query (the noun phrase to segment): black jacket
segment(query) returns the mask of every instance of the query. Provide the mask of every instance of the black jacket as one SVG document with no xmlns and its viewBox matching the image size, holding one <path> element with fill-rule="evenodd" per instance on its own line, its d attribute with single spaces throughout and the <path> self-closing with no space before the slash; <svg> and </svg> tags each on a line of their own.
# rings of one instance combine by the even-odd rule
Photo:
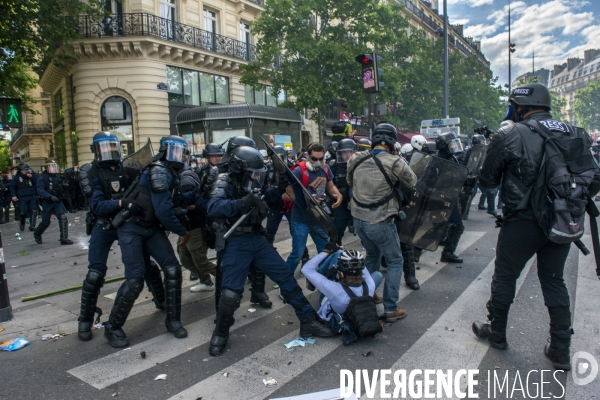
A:
<svg viewBox="0 0 600 400">
<path fill-rule="evenodd" d="M 531 186 L 537 178 L 543 157 L 544 138 L 534 131 L 527 125 L 522 122 L 500 128 L 492 137 L 488 148 L 487 155 L 479 176 L 479 183 L 486 189 L 496 188 L 501 184 L 501 198 L 505 206 L 503 210 L 504 215 L 510 215 L 519 204 L 525 193 L 521 191 L 515 182 L 516 178 L 526 187 Z M 600 189 L 600 174 L 597 174 L 590 188 L 590 195 L 595 195 Z M 540 112 L 530 115 L 531 120 L 543 120 L 552 119 L 550 113 Z M 526 210 L 519 212 L 519 218 L 528 219 L 534 219 L 530 208 Z M 584 135 L 583 130 L 576 129 L 580 134 Z"/>
</svg>

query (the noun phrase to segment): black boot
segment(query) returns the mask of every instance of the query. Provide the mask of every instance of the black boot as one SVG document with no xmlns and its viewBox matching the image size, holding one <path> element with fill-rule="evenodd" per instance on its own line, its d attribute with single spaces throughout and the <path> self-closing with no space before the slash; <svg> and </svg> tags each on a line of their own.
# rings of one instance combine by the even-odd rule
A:
<svg viewBox="0 0 600 400">
<path fill-rule="evenodd" d="M 422 249 L 414 247 L 413 246 L 414 251 L 414 255 L 413 258 L 415 263 L 417 263 L 421 260 L 420 259 L 422 253 Z M 420 269 L 418 266 L 417 269 Z"/>
<path fill-rule="evenodd" d="M 163 283 L 162 277 L 158 265 L 153 261 L 149 261 L 149 263 L 147 266 L 144 278 L 148 289 L 153 296 L 152 300 L 158 310 L 165 311 L 166 309 L 166 304 L 165 289 Z"/>
<path fill-rule="evenodd" d="M 334 335 L 334 333 L 329 326 L 319 321 L 315 312 L 314 315 L 305 319 L 301 321 L 300 330 L 300 338 L 319 337 L 329 337 Z"/>
<path fill-rule="evenodd" d="M 309 253 L 307 248 L 306 246 L 301 260 L 303 266 L 310 258 Z"/>
<path fill-rule="evenodd" d="M 19 227 L 20 231 L 24 231 L 25 227 L 25 226 L 27 215 L 22 213 L 19 216 Z"/>
<path fill-rule="evenodd" d="M 490 345 L 495 348 L 503 350 L 507 348 L 508 344 L 506 340 L 506 333 L 508 314 L 510 306 L 495 302 L 496 301 L 490 299 L 486 305 L 489 313 L 488 316 L 489 323 L 485 323 L 477 321 L 473 322 L 472 329 L 476 336 L 482 339 L 487 339 Z"/>
<path fill-rule="evenodd" d="M 272 308 L 272 302 L 270 301 L 268 296 L 265 292 L 265 284 L 266 278 L 264 273 L 258 269 L 251 265 L 250 270 L 252 270 L 251 277 L 251 297 L 250 302 L 253 304 L 257 304 L 264 308 Z"/>
<path fill-rule="evenodd" d="M 68 238 L 68 221 L 67 217 L 64 213 L 60 215 L 59 219 L 60 237 L 60 241 L 61 245 L 69 245 L 74 243 L 69 239 Z"/>
<path fill-rule="evenodd" d="M 420 286 L 415 274 L 414 250 L 412 246 L 401 243 L 401 247 L 403 259 L 403 269 L 405 281 L 407 286 L 413 290 L 419 290 Z"/>
<path fill-rule="evenodd" d="M 229 336 L 229 330 L 234 322 L 234 312 L 240 307 L 241 296 L 229 289 L 225 288 L 221 292 L 217 316 L 215 329 L 210 340 L 209 353 L 212 356 L 219 356 L 224 352 Z"/>
<path fill-rule="evenodd" d="M 220 298 L 221 294 L 222 282 L 222 278 L 223 272 L 221 264 L 222 264 L 222 255 L 221 257 L 217 256 L 217 261 L 215 271 L 215 312 L 218 314 Z"/>
<path fill-rule="evenodd" d="M 4 212 L 4 220 L 6 223 L 10 222 L 9 214 L 10 216 L 9 208 L 7 207 Z"/>
<path fill-rule="evenodd" d="M 184 338 L 188 335 L 187 330 L 181 325 L 181 297 L 182 273 L 180 265 L 170 265 L 163 268 L 165 276 L 165 285 L 167 312 L 167 316 L 165 322 L 166 327 L 169 332 L 173 333 L 174 337 L 179 338 Z"/>
<path fill-rule="evenodd" d="M 36 210 L 29 212 L 29 217 L 30 221 L 29 230 L 33 232 L 34 231 L 35 231 L 36 226 L 37 212 Z"/>
<path fill-rule="evenodd" d="M 42 235 L 43 233 L 47 228 L 50 224 L 50 223 L 51 222 L 42 220 L 38 227 L 35 229 L 34 234 L 34 239 L 38 244 L 42 244 Z"/>
<path fill-rule="evenodd" d="M 571 328 L 571 315 L 569 307 L 549 307 L 550 321 L 550 338 L 545 347 L 545 354 L 552 362 L 555 369 L 567 371 L 571 370 L 570 357 L 570 350 L 571 336 L 574 332 Z"/>
<path fill-rule="evenodd" d="M 92 339 L 92 334 L 91 329 L 94 322 L 94 316 L 97 312 L 98 316 L 95 322 L 98 324 L 103 311 L 96 306 L 99 294 L 104 282 L 104 274 L 95 270 L 89 270 L 83 283 L 81 299 L 80 315 L 78 321 L 78 336 L 80 341 L 88 341 Z"/>
<path fill-rule="evenodd" d="M 456 226 L 455 224 L 451 224 L 441 257 L 441 262 L 462 263 L 463 259 L 459 258 L 454 252 L 455 251 L 461 236 L 464 231 L 464 225 Z"/>
<path fill-rule="evenodd" d="M 124 348 L 130 346 L 126 336 L 122 328 L 136 300 L 143 288 L 144 280 L 127 280 L 122 284 L 110 314 L 108 322 L 105 323 L 104 337 L 109 341 L 112 347 L 119 348 Z"/>
</svg>

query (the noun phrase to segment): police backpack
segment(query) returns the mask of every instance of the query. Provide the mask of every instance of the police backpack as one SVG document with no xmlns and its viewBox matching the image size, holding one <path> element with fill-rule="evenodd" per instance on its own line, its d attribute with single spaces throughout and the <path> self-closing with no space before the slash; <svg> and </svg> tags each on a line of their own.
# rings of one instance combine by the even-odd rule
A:
<svg viewBox="0 0 600 400">
<path fill-rule="evenodd" d="M 345 315 L 352 324 L 356 335 L 361 338 L 373 336 L 382 331 L 383 327 L 379 319 L 374 299 L 369 295 L 367 283 L 363 281 L 362 286 L 363 294 L 362 296 L 358 296 L 349 288 L 346 285 L 342 284 L 343 290 L 347 293 L 351 300 L 346 309 Z"/>
</svg>

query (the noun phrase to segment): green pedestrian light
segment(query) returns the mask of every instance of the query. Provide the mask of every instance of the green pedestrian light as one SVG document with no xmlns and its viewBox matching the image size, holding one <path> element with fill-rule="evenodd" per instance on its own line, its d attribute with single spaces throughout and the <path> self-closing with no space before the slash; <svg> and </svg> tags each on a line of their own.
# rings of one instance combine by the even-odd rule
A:
<svg viewBox="0 0 600 400">
<path fill-rule="evenodd" d="M 10 128 L 16 129 L 24 127 L 21 118 L 21 107 L 22 103 L 20 99 L 8 98 L 0 98 L 0 129 L 4 130 Z"/>
</svg>

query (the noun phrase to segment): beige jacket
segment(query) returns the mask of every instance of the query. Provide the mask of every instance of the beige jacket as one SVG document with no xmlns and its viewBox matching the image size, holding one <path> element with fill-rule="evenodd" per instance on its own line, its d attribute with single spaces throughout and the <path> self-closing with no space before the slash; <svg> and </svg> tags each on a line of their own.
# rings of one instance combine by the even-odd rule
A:
<svg viewBox="0 0 600 400">
<path fill-rule="evenodd" d="M 358 161 L 368 156 L 371 151 L 361 151 L 354 154 L 348 162 L 347 182 L 353 187 L 353 198 L 364 204 L 372 204 L 382 200 L 391 194 L 392 190 L 373 159 L 367 159 L 355 168 Z M 401 185 L 410 188 L 414 187 L 418 181 L 415 174 L 401 157 L 383 151 L 375 155 L 381 162 L 391 181 L 395 184 L 399 181 Z M 398 215 L 400 206 L 395 198 L 391 198 L 388 202 L 374 209 L 360 207 L 355 201 L 351 201 L 351 213 L 354 218 L 372 223 L 379 223 L 392 216 Z"/>
</svg>

